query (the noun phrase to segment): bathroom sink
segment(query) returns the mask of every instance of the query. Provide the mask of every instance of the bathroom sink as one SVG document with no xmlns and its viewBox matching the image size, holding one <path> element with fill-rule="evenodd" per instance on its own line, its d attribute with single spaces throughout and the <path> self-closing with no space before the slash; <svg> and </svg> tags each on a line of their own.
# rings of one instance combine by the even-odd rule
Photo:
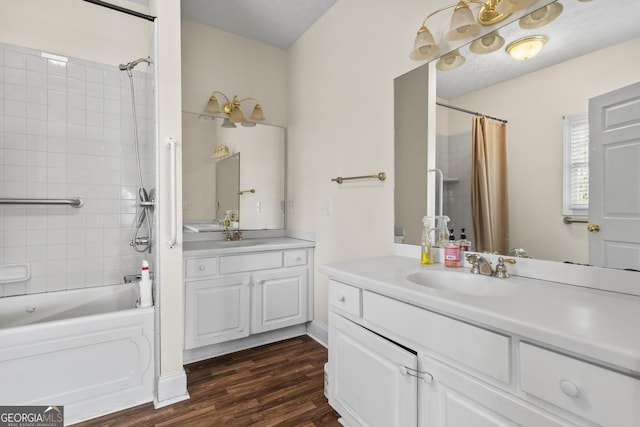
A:
<svg viewBox="0 0 640 427">
<path fill-rule="evenodd" d="M 457 271 L 453 272 L 433 270 L 435 271 L 422 271 L 409 274 L 406 278 L 413 283 L 431 288 L 443 292 L 467 295 L 480 296 L 507 296 L 517 293 L 519 288 L 510 278 L 504 279 L 488 276 L 468 273 L 468 269 L 461 273 Z"/>
</svg>

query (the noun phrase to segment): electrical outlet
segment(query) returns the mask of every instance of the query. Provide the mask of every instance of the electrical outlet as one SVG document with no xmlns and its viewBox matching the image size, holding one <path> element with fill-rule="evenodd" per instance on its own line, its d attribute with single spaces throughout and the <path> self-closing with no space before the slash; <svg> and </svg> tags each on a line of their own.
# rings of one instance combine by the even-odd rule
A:
<svg viewBox="0 0 640 427">
<path fill-rule="evenodd" d="M 258 201 L 256 204 L 256 212 L 259 213 L 260 213 L 261 209 L 261 202 Z"/>
</svg>

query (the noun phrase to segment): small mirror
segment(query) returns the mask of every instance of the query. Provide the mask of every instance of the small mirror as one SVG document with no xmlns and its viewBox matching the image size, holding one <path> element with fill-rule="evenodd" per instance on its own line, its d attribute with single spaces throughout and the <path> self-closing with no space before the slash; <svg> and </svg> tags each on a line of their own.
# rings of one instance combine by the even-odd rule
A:
<svg viewBox="0 0 640 427">
<path fill-rule="evenodd" d="M 285 128 L 261 124 L 250 127 L 240 126 L 233 128 L 222 127 L 223 120 L 209 115 L 183 112 L 183 221 L 185 225 L 192 224 L 212 223 L 216 220 L 224 220 L 227 210 L 236 210 L 240 229 L 247 230 L 284 229 L 285 225 L 284 201 L 285 195 Z M 233 172 L 233 167 L 238 167 L 238 173 Z M 236 206 L 230 200 L 235 200 Z"/>
</svg>

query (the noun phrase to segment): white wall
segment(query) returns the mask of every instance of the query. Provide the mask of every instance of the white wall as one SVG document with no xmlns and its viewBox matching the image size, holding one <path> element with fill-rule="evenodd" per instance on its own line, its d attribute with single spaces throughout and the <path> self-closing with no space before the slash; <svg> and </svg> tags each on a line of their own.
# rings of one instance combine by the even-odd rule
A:
<svg viewBox="0 0 640 427">
<path fill-rule="evenodd" d="M 287 105 L 286 101 L 287 85 L 286 52 L 273 47 L 188 20 L 182 20 L 182 110 L 199 114 L 204 112 L 204 108 L 213 91 L 221 91 L 229 97 L 236 95 L 240 98 L 252 97 L 259 100 L 266 118 L 264 123 L 282 126 L 287 124 Z M 246 104 L 253 108 L 252 101 Z"/>
<path fill-rule="evenodd" d="M 640 56 L 630 53 L 640 51 L 640 38 L 587 55 L 451 100 L 451 104 L 508 120 L 507 130 L 510 227 L 510 246 L 525 248 L 532 257 L 559 261 L 588 262 L 588 235 L 585 224 L 578 223 L 570 225 L 563 224 L 562 205 L 563 116 L 587 111 L 589 98 L 638 81 L 640 74 Z M 470 130 L 470 117 L 459 113 L 449 112 L 451 134 Z"/>
<path fill-rule="evenodd" d="M 426 14 L 447 2 L 408 0 L 400 3 L 383 0 L 340 0 L 289 49 L 289 119 L 288 123 L 289 163 L 288 193 L 294 204 L 294 212 L 288 216 L 288 228 L 315 232 L 317 237 L 316 266 L 332 262 L 391 254 L 393 238 L 394 134 L 393 125 L 393 79 L 422 64 L 408 59 L 415 34 Z M 327 324 L 327 276 L 315 271 L 315 315 L 318 322 Z M 329 180 L 334 177 L 371 174 L 385 171 L 389 177 L 383 182 L 371 180 L 350 182 L 339 185 Z M 324 215 L 325 201 L 333 200 L 333 215 Z"/>
<path fill-rule="evenodd" d="M 101 63 L 117 65 L 127 59 L 131 60 L 149 55 L 153 25 L 147 21 L 120 13 L 80 0 L 21 0 L 19 1 L 3 1 L 0 16 L 0 41 L 15 45 L 27 47 Z M 128 8 L 144 12 L 138 4 L 122 1 L 116 2 Z"/>
</svg>

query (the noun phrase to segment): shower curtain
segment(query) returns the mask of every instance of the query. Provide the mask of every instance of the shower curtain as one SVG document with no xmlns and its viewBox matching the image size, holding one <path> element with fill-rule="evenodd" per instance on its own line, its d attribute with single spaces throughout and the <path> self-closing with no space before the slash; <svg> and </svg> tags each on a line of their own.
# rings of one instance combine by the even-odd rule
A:
<svg viewBox="0 0 640 427">
<path fill-rule="evenodd" d="M 475 251 L 506 254 L 509 250 L 509 229 L 506 150 L 506 124 L 492 120 L 482 116 L 473 117 L 472 131 L 472 168 L 471 199 L 474 233 Z"/>
</svg>

